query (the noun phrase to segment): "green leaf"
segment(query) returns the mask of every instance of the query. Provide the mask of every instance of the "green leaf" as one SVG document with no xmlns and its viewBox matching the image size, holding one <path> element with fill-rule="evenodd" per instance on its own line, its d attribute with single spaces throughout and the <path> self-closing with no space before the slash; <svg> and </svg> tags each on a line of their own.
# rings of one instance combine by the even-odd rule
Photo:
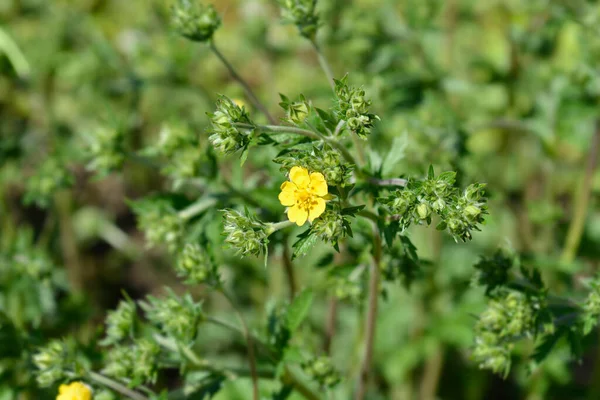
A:
<svg viewBox="0 0 600 400">
<path fill-rule="evenodd" d="M 408 135 L 406 131 L 400 136 L 394 137 L 390 150 L 387 154 L 382 164 L 381 169 L 381 173 L 384 177 L 389 174 L 393 173 L 395 167 L 397 163 L 405 157 L 405 151 L 408 144 Z"/>
<path fill-rule="evenodd" d="M 291 332 L 295 331 L 301 324 L 308 314 L 309 311 L 312 304 L 314 295 L 312 290 L 306 289 L 296 296 L 293 301 L 288 308 L 287 317 L 288 327 Z"/>
<path fill-rule="evenodd" d="M 298 239 L 293 245 L 294 251 L 292 257 L 292 259 L 306 255 L 308 252 L 314 245 L 317 241 L 317 236 L 313 234 L 310 228 L 308 230 L 298 235 Z"/>
<path fill-rule="evenodd" d="M 361 206 L 348 207 L 341 210 L 341 215 L 347 215 L 354 216 L 363 209 L 365 208 L 365 205 L 359 205 Z"/>
<path fill-rule="evenodd" d="M 429 166 L 428 173 L 428 179 L 433 180 L 435 176 L 434 169 L 433 165 L 430 164 Z"/>
</svg>

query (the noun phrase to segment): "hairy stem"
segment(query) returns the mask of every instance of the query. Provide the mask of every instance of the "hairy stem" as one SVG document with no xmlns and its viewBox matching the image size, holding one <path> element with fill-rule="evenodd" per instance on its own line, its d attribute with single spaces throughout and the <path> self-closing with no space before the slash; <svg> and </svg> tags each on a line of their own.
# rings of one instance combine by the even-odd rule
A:
<svg viewBox="0 0 600 400">
<path fill-rule="evenodd" d="M 336 330 L 337 304 L 339 302 L 335 296 L 331 296 L 329 303 L 327 314 L 326 325 L 326 332 L 324 344 L 324 352 L 329 355 L 331 351 L 331 347 Z"/>
<path fill-rule="evenodd" d="M 407 183 L 407 179 L 398 178 L 388 179 L 384 179 L 370 178 L 369 183 L 379 186 L 390 186 L 405 187 Z"/>
<path fill-rule="evenodd" d="M 198 201 L 192 204 L 186 208 L 178 212 L 179 217 L 186 220 L 191 218 L 214 206 L 218 201 L 214 198 L 203 198 Z"/>
<path fill-rule="evenodd" d="M 333 75 L 332 70 L 329 63 L 318 45 L 315 40 L 310 40 L 317 55 L 319 63 L 324 72 L 326 76 L 331 89 L 335 92 L 334 76 Z"/>
<path fill-rule="evenodd" d="M 249 365 L 253 387 L 253 400 L 259 400 L 259 388 L 256 361 L 254 350 L 254 344 L 249 330 L 245 320 L 241 313 L 235 305 L 232 298 L 221 288 L 220 292 L 226 299 L 230 304 L 236 315 L 242 327 L 243 334 L 247 342 L 248 358 Z"/>
<path fill-rule="evenodd" d="M 361 400 L 365 399 L 369 378 L 369 372 L 372 366 L 373 351 L 376 328 L 376 324 L 378 308 L 380 270 L 380 265 L 382 254 L 382 245 L 380 233 L 376 223 L 373 223 L 373 259 L 370 268 L 370 275 L 367 313 L 365 323 L 365 343 L 364 354 L 361 366 L 356 395 L 355 400 Z"/>
<path fill-rule="evenodd" d="M 111 389 L 131 399 L 136 400 L 148 400 L 149 398 L 142 394 L 130 389 L 116 381 L 105 376 L 101 374 L 92 371 L 87 374 L 91 380 L 106 387 Z"/>
<path fill-rule="evenodd" d="M 587 166 L 584 174 L 583 181 L 576 196 L 574 214 L 568 230 L 566 242 L 561 257 L 561 261 L 565 263 L 570 263 L 574 260 L 581 241 L 585 225 L 585 220 L 587 215 L 589 202 L 591 197 L 593 176 L 598 162 L 599 149 L 600 145 L 600 121 L 597 121 L 594 135 L 592 143 L 590 147 Z"/>
<path fill-rule="evenodd" d="M 291 133 L 296 134 L 310 138 L 314 140 L 321 140 L 340 151 L 342 155 L 347 161 L 356 165 L 356 161 L 343 144 L 334 139 L 328 138 L 309 130 L 290 126 L 266 125 L 259 125 L 255 126 L 241 123 L 236 123 L 235 125 L 240 128 L 249 129 L 254 129 L 256 128 L 265 132 L 282 133 Z"/>
<path fill-rule="evenodd" d="M 283 247 L 282 257 L 282 261 L 284 268 L 288 285 L 289 293 L 289 298 L 291 302 L 294 299 L 297 289 L 296 277 L 293 264 L 291 257 L 290 251 L 290 247 L 287 242 L 288 240 L 288 234 L 284 238 L 282 245 Z"/>
<path fill-rule="evenodd" d="M 249 85 L 237 72 L 225 57 L 216 46 L 212 40 L 210 43 L 210 48 L 213 52 L 225 66 L 228 70 L 233 79 L 237 81 L 243 88 L 247 96 L 254 106 L 264 114 L 271 124 L 277 124 L 277 120 L 272 116 L 262 102 L 258 98 L 253 91 Z"/>
</svg>

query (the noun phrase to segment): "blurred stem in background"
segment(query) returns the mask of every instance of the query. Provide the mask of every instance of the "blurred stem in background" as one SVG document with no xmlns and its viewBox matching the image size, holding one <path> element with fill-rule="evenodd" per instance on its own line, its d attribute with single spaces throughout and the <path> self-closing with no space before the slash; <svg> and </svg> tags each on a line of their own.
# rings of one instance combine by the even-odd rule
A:
<svg viewBox="0 0 600 400">
<path fill-rule="evenodd" d="M 600 119 L 596 123 L 595 129 L 589 150 L 587 165 L 583 175 L 582 181 L 575 196 L 573 214 L 571 222 L 568 231 L 565 246 L 561 257 L 561 261 L 566 264 L 573 262 L 577 253 L 583 233 L 590 199 L 592 190 L 592 183 L 593 177 L 598 161 L 600 142 Z"/>
<path fill-rule="evenodd" d="M 365 399 L 368 387 L 370 373 L 372 366 L 373 351 L 376 329 L 379 296 L 380 266 L 382 254 L 382 248 L 381 235 L 377 226 L 377 223 L 373 221 L 373 247 L 372 252 L 373 252 L 371 265 L 369 271 L 370 273 L 368 295 L 368 303 L 365 324 L 364 354 L 361 365 L 356 394 L 356 400 L 361 400 Z"/>
<path fill-rule="evenodd" d="M 268 120 L 270 124 L 276 125 L 277 121 L 269 112 L 267 108 L 258 98 L 253 91 L 250 86 L 237 72 L 229 61 L 225 57 L 216 46 L 214 41 L 210 40 L 210 48 L 214 54 L 215 54 L 228 70 L 232 78 L 240 84 L 243 88 L 246 94 L 253 105 L 261 112 L 265 115 Z"/>
</svg>

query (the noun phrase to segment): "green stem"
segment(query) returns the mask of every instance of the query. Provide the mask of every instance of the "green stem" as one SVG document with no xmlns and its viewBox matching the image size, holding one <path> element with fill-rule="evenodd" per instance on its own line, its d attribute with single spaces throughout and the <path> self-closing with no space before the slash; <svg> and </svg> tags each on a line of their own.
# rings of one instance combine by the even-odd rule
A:
<svg viewBox="0 0 600 400">
<path fill-rule="evenodd" d="M 365 323 L 365 346 L 363 359 L 360 370 L 360 375 L 358 381 L 358 386 L 355 399 L 360 400 L 365 399 L 369 378 L 369 373 L 372 367 L 372 363 L 378 307 L 380 271 L 380 266 L 382 255 L 382 248 L 381 235 L 376 223 L 373 223 L 373 257 L 370 270 L 369 292 L 367 313 Z"/>
<path fill-rule="evenodd" d="M 264 114 L 271 124 L 277 124 L 277 120 L 272 116 L 262 102 L 258 98 L 254 93 L 249 85 L 237 72 L 225 57 L 218 49 L 213 40 L 210 43 L 210 48 L 213 52 L 225 66 L 228 70 L 233 79 L 237 81 L 241 85 L 249 99 L 255 107 L 259 110 Z"/>
<path fill-rule="evenodd" d="M 198 201 L 194 203 L 186 208 L 178 212 L 179 217 L 183 219 L 189 219 L 197 215 L 211 207 L 213 207 L 217 202 L 217 200 L 213 198 L 203 198 Z"/>
<path fill-rule="evenodd" d="M 283 373 L 282 380 L 285 384 L 289 384 L 299 393 L 305 398 L 309 400 L 321 400 L 321 396 L 313 391 L 311 388 L 302 381 L 285 365 Z"/>
<path fill-rule="evenodd" d="M 251 374 L 251 378 L 253 387 L 253 400 L 259 400 L 259 389 L 258 378 L 255 354 L 254 353 L 254 347 L 253 340 L 245 320 L 240 312 L 235 305 L 232 298 L 220 287 L 220 292 L 229 303 L 237 317 L 242 327 L 243 333 L 247 343 L 248 358 L 249 366 Z"/>
<path fill-rule="evenodd" d="M 317 55 L 319 63 L 325 74 L 332 90 L 335 92 L 334 76 L 333 75 L 332 70 L 329 63 L 318 45 L 315 40 L 310 40 Z"/>
<path fill-rule="evenodd" d="M 267 234 L 270 235 L 275 232 L 277 231 L 294 225 L 294 223 L 288 220 L 284 221 L 283 221 L 275 223 L 271 223 L 268 225 L 270 225 L 267 229 Z"/>
<path fill-rule="evenodd" d="M 406 179 L 399 178 L 387 179 L 383 179 L 371 178 L 367 181 L 372 184 L 378 186 L 388 186 L 405 187 L 407 183 Z"/>
<path fill-rule="evenodd" d="M 561 261 L 566 264 L 570 263 L 575 259 L 581 240 L 584 230 L 589 203 L 592 191 L 593 176 L 598 160 L 600 141 L 600 121 L 597 121 L 593 141 L 590 148 L 587 167 L 584 173 L 583 181 L 576 196 L 574 214 L 567 235 L 565 246 L 561 257 Z"/>
<path fill-rule="evenodd" d="M 91 371 L 88 375 L 91 380 L 97 383 L 107 387 L 131 399 L 136 400 L 148 400 L 149 398 L 135 391 L 130 389 L 123 385 L 105 376 L 95 372 Z"/>
<path fill-rule="evenodd" d="M 356 161 L 345 146 L 336 140 L 334 139 L 328 138 L 309 130 L 295 127 L 271 125 L 256 125 L 256 126 L 248 124 L 236 123 L 235 126 L 246 129 L 259 129 L 266 132 L 281 133 L 291 133 L 301 135 L 316 140 L 321 140 L 340 151 L 343 157 L 349 162 L 355 165 L 357 165 Z"/>
<path fill-rule="evenodd" d="M 282 244 L 283 248 L 282 255 L 282 261 L 284 268 L 288 285 L 289 295 L 290 302 L 292 301 L 296 295 L 297 289 L 296 277 L 292 260 L 292 256 L 290 253 L 290 248 L 288 245 L 288 241 L 289 235 L 285 235 Z"/>
<path fill-rule="evenodd" d="M 9 61 L 12 65 L 15 71 L 20 78 L 25 78 L 30 74 L 31 70 L 30 66 L 24 55 L 15 42 L 10 36 L 7 32 L 0 28 L 0 53 L 5 53 Z"/>
</svg>

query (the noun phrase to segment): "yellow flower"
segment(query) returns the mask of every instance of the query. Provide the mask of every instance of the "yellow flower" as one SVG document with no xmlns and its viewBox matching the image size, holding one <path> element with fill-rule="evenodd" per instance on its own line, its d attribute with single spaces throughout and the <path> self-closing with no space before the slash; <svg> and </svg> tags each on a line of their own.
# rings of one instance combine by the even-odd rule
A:
<svg viewBox="0 0 600 400">
<path fill-rule="evenodd" d="M 55 400 L 92 400 L 92 391 L 88 386 L 81 382 L 73 382 L 68 385 L 60 385 L 59 389 L 59 393 Z"/>
<path fill-rule="evenodd" d="M 328 194 L 328 188 L 327 183 L 323 174 L 317 172 L 309 173 L 307 169 L 300 167 L 294 167 L 290 170 L 289 177 L 290 181 L 284 182 L 281 186 L 281 192 L 278 197 L 282 205 L 287 206 L 287 214 L 290 221 L 295 223 L 299 226 L 304 225 L 307 220 L 311 222 L 325 211 L 325 200 Z"/>
</svg>

